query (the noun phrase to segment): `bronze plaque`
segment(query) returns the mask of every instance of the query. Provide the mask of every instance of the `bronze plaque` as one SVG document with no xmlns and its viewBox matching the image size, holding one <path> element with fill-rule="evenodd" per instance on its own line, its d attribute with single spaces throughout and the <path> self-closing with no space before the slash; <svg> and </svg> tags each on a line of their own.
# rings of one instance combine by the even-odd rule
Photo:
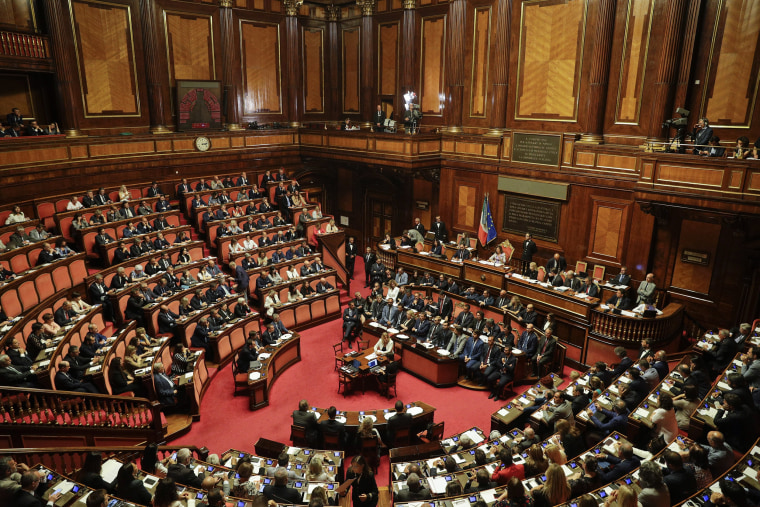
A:
<svg viewBox="0 0 760 507">
<path fill-rule="evenodd" d="M 503 231 L 515 233 L 522 235 L 529 232 L 535 237 L 550 241 L 557 242 L 560 219 L 560 203 L 550 200 L 527 198 L 506 194 L 503 223 Z"/>
<path fill-rule="evenodd" d="M 553 134 L 538 134 L 514 132 L 512 138 L 512 161 L 526 163 L 555 167 L 559 167 L 560 157 L 561 136 Z"/>
</svg>

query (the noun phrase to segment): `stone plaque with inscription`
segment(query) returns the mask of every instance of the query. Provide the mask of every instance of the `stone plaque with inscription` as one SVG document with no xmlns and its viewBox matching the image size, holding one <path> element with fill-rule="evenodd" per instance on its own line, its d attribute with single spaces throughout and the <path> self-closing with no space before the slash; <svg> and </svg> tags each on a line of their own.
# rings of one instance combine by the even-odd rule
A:
<svg viewBox="0 0 760 507">
<path fill-rule="evenodd" d="M 539 134 L 514 132 L 512 139 L 512 161 L 526 163 L 557 167 L 559 166 L 560 156 L 561 136 L 553 134 Z"/>
<path fill-rule="evenodd" d="M 560 219 L 560 203 L 555 201 L 522 197 L 506 194 L 503 224 L 503 231 L 515 233 L 522 235 L 529 232 L 535 237 L 554 242 L 558 241 L 558 234 Z"/>
</svg>

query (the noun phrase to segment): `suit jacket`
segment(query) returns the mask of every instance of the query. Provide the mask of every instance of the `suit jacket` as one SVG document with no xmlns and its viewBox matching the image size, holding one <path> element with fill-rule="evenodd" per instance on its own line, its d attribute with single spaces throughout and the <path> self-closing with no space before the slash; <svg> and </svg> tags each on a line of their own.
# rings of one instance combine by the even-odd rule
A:
<svg viewBox="0 0 760 507">
<path fill-rule="evenodd" d="M 30 371 L 28 366 L 18 366 L 13 364 L 7 367 L 0 367 L 0 385 L 17 387 L 28 382 L 33 382 L 36 377 L 34 373 Z"/>
<path fill-rule="evenodd" d="M 713 129 L 708 126 L 699 130 L 696 134 L 694 143 L 699 146 L 693 150 L 695 154 L 700 150 L 705 150 L 710 140 L 713 136 Z"/>
<path fill-rule="evenodd" d="M 385 113 L 382 111 L 375 111 L 372 118 L 373 118 L 372 123 L 374 124 L 378 124 L 379 122 L 381 129 L 383 125 L 383 123 L 386 118 Z"/>
<path fill-rule="evenodd" d="M 47 504 L 44 501 L 33 494 L 24 490 L 20 490 L 14 495 L 12 505 L 15 507 L 43 507 Z"/>
<path fill-rule="evenodd" d="M 616 285 L 622 285 L 629 286 L 630 282 L 630 275 L 624 274 L 618 274 L 618 275 L 613 278 L 612 277 L 611 284 Z"/>
<path fill-rule="evenodd" d="M 462 328 L 467 329 L 472 327 L 474 321 L 474 317 L 471 312 L 467 312 L 461 311 L 455 320 L 455 323 L 462 326 Z"/>
<path fill-rule="evenodd" d="M 656 287 L 655 283 L 643 281 L 645 282 L 641 282 L 637 290 L 638 298 L 638 303 L 643 303 L 652 304 L 654 301 L 654 294 Z"/>
<path fill-rule="evenodd" d="M 547 263 L 546 270 L 548 274 L 552 269 L 556 269 L 558 274 L 566 270 L 566 266 L 567 266 L 565 258 L 561 256 L 558 261 L 552 257 Z"/>
<path fill-rule="evenodd" d="M 450 317 L 453 311 L 453 301 L 448 297 L 444 297 L 446 298 L 439 299 L 439 314 L 443 320 Z"/>
<path fill-rule="evenodd" d="M 621 460 L 617 457 L 608 455 L 606 460 L 615 466 L 607 472 L 601 472 L 599 473 L 604 483 L 612 482 L 631 472 L 640 466 L 640 461 L 638 457 L 634 456 L 629 459 Z"/>
<path fill-rule="evenodd" d="M 556 339 L 552 338 L 548 340 L 545 336 L 539 340 L 538 345 L 536 352 L 538 354 L 542 354 L 543 357 L 547 357 L 552 358 L 557 343 Z"/>
<path fill-rule="evenodd" d="M 197 325 L 191 338 L 191 347 L 196 348 L 206 348 L 209 344 L 209 328 Z"/>
<path fill-rule="evenodd" d="M 479 359 L 481 363 L 494 368 L 498 368 L 501 363 L 501 351 L 499 346 L 494 343 L 491 349 L 489 358 L 489 346 L 485 343 L 482 348 L 482 352 Z"/>
<path fill-rule="evenodd" d="M 273 483 L 264 487 L 262 492 L 265 497 L 270 500 L 273 500 L 279 503 L 290 504 L 298 504 L 303 503 L 301 493 L 296 489 L 286 485 L 278 486 Z"/>
<path fill-rule="evenodd" d="M 69 374 L 64 373 L 59 371 L 56 374 L 54 379 L 55 383 L 55 387 L 57 390 L 70 391 L 74 391 L 81 387 L 82 382 L 76 379 Z"/>
<path fill-rule="evenodd" d="M 154 374 L 153 376 L 155 388 L 159 403 L 163 406 L 170 406 L 176 403 L 174 395 L 175 386 L 167 376 L 163 374 Z"/>
<path fill-rule="evenodd" d="M 344 424 L 335 420 L 328 419 L 319 423 L 319 428 L 322 435 L 329 434 L 333 435 L 337 434 L 339 437 L 339 441 L 341 444 L 345 443 L 345 428 Z"/>
<path fill-rule="evenodd" d="M 533 358 L 537 352 L 538 348 L 538 340 L 535 332 L 529 333 L 525 330 L 520 337 L 518 341 L 517 348 L 524 351 L 528 358 Z"/>
<path fill-rule="evenodd" d="M 202 473 L 200 477 L 196 475 L 192 469 L 185 465 L 177 463 L 169 465 L 167 472 L 167 477 L 174 479 L 179 484 L 192 487 L 200 490 L 203 477 Z"/>
<path fill-rule="evenodd" d="M 179 315 L 171 311 L 165 312 L 159 312 L 158 319 L 159 333 L 163 334 L 172 333 L 176 330 L 177 324 L 175 319 L 179 319 Z"/>
<path fill-rule="evenodd" d="M 389 447 L 393 447 L 396 432 L 400 429 L 407 428 L 411 428 L 413 421 L 413 416 L 405 412 L 396 413 L 396 414 L 387 421 L 386 436 L 386 443 Z"/>
<path fill-rule="evenodd" d="M 632 305 L 629 298 L 623 296 L 619 299 L 617 296 L 613 296 L 607 300 L 606 304 L 610 306 L 615 307 L 621 310 L 630 310 L 632 307 Z"/>
<path fill-rule="evenodd" d="M 572 279 L 569 278 L 565 280 L 565 281 L 564 285 L 572 290 L 577 292 L 581 290 L 582 284 L 581 280 L 577 278 L 573 277 Z"/>
<path fill-rule="evenodd" d="M 375 263 L 376 258 L 376 254 L 372 253 L 367 254 L 367 253 L 364 254 L 365 264 L 365 272 L 370 272 L 370 271 L 372 267 Z"/>
<path fill-rule="evenodd" d="M 613 370 L 612 375 L 613 378 L 625 373 L 625 371 L 633 365 L 632 359 L 628 357 L 624 357 Z"/>
</svg>

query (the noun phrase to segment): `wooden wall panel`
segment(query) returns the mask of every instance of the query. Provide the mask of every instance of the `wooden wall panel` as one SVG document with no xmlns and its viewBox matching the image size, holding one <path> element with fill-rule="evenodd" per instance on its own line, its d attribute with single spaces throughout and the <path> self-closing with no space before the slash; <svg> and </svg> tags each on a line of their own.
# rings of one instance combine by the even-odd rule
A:
<svg viewBox="0 0 760 507">
<path fill-rule="evenodd" d="M 486 107 L 488 96 L 488 88 L 490 53 L 491 16 L 492 8 L 488 7 L 474 8 L 473 31 L 471 75 L 470 82 L 470 117 L 482 118 L 486 117 Z"/>
<path fill-rule="evenodd" d="M 131 12 L 130 6 L 93 1 L 75 0 L 72 4 L 73 19 L 72 24 L 74 32 L 81 91 L 85 110 L 84 115 L 89 118 L 96 117 L 140 116 L 140 109 Z"/>
<path fill-rule="evenodd" d="M 588 249 L 588 257 L 609 262 L 622 263 L 625 250 L 631 204 L 631 201 L 594 195 L 592 195 L 591 230 L 591 239 Z"/>
<path fill-rule="evenodd" d="M 378 32 L 378 69 L 377 74 L 379 95 L 395 96 L 397 89 L 397 68 L 399 56 L 399 48 L 398 44 L 399 32 L 399 25 L 397 21 L 393 23 L 380 24 Z"/>
<path fill-rule="evenodd" d="M 214 51 L 213 22 L 211 16 L 185 13 L 180 13 L 164 11 L 164 19 L 167 58 L 169 70 L 170 86 L 174 86 L 176 80 L 216 80 L 216 75 Z"/>
<path fill-rule="evenodd" d="M 671 285 L 680 288 L 703 294 L 709 294 L 710 286 L 722 225 L 692 220 L 682 220 L 678 248 L 675 254 L 675 263 Z M 681 255 L 684 249 L 708 253 L 710 257 L 709 264 L 705 265 L 681 262 Z"/>
<path fill-rule="evenodd" d="M 474 180 L 470 179 L 462 179 L 454 176 L 454 184 L 452 210 L 453 214 L 452 225 L 454 229 L 472 232 L 476 232 L 479 223 L 482 201 L 478 201 L 482 198 L 480 191 L 480 184 L 479 179 Z M 449 234 L 450 239 L 455 239 L 454 231 L 450 227 Z"/>
<path fill-rule="evenodd" d="M 317 28 L 304 28 L 303 33 L 303 52 L 304 97 L 305 113 L 324 113 L 324 30 Z"/>
<path fill-rule="evenodd" d="M 442 116 L 442 97 L 444 93 L 445 59 L 445 49 L 446 15 L 442 16 L 428 17 L 422 19 L 422 25 L 421 50 L 422 58 L 420 70 L 421 74 L 421 93 L 418 93 L 422 111 L 426 114 L 436 116 Z"/>
<path fill-rule="evenodd" d="M 343 113 L 358 113 L 360 104 L 360 27 L 354 27 L 342 30 L 342 38 L 343 46 L 342 50 L 343 60 Z"/>
<path fill-rule="evenodd" d="M 713 126 L 748 127 L 753 114 L 760 81 L 760 67 L 752 62 L 757 62 L 760 55 L 758 44 L 760 37 L 760 3 L 756 0 L 721 0 L 719 6 L 714 28 L 712 51 L 708 60 L 707 75 L 707 86 L 702 101 L 701 114 L 709 118 Z"/>
<path fill-rule="evenodd" d="M 36 20 L 36 13 L 34 7 L 33 0 L 0 0 L 0 28 L 16 31 L 20 31 L 31 32 L 35 31 L 37 25 Z"/>
<path fill-rule="evenodd" d="M 623 42 L 623 53 L 620 66 L 615 115 L 615 122 L 623 124 L 639 124 L 645 74 L 654 10 L 654 0 L 628 0 L 626 20 Z"/>
<path fill-rule="evenodd" d="M 0 80 L 3 84 L 0 94 L 0 111 L 5 111 L 9 112 L 14 108 L 19 108 L 23 117 L 36 117 L 29 78 L 27 75 L 13 74 L 9 74 L 1 73 Z"/>
<path fill-rule="evenodd" d="M 515 119 L 576 120 L 585 35 L 587 0 L 569 0 L 562 2 L 552 0 L 523 1 L 521 5 Z"/>
<path fill-rule="evenodd" d="M 244 115 L 261 114 L 278 114 L 282 112 L 281 68 L 280 55 L 280 42 L 279 25 L 273 24 L 241 21 L 240 26 L 241 48 L 241 63 L 242 67 Z"/>
</svg>

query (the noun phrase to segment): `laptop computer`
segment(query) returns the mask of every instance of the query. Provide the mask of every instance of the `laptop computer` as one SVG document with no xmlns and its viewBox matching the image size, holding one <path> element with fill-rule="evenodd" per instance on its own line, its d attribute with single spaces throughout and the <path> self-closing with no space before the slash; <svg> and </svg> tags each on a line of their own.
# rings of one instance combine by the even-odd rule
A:
<svg viewBox="0 0 760 507">
<path fill-rule="evenodd" d="M 371 369 L 377 366 L 379 361 L 376 358 L 371 360 L 368 363 L 368 367 Z"/>
</svg>

